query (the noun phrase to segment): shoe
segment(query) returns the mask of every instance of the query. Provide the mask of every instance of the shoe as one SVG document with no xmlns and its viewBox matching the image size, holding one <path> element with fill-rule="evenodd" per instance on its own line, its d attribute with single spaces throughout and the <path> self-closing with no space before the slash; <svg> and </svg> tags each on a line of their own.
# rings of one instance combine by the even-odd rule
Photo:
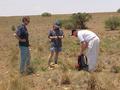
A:
<svg viewBox="0 0 120 90">
<path fill-rule="evenodd" d="M 29 75 L 35 73 L 34 70 L 34 68 L 30 67 L 26 69 L 26 74 Z"/>
<path fill-rule="evenodd" d="M 49 70 L 53 70 L 53 68 L 49 66 L 48 69 Z"/>
<path fill-rule="evenodd" d="M 58 64 L 54 64 L 54 67 L 57 68 L 60 66 Z"/>
</svg>

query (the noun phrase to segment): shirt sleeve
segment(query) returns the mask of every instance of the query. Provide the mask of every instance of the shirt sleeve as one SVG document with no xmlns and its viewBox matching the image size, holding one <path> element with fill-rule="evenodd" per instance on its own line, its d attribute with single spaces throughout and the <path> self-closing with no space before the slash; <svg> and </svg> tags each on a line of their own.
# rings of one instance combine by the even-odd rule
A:
<svg viewBox="0 0 120 90">
<path fill-rule="evenodd" d="M 64 36 L 64 34 L 63 30 L 59 30 L 61 31 L 60 36 Z"/>
<path fill-rule="evenodd" d="M 18 36 L 20 36 L 21 35 L 20 28 L 21 27 L 17 27 L 16 34 Z"/>
<path fill-rule="evenodd" d="M 52 36 L 52 33 L 50 29 L 48 32 L 48 37 Z"/>
<path fill-rule="evenodd" d="M 81 42 L 85 41 L 83 37 L 83 35 L 79 34 L 78 37 L 80 41 Z"/>
</svg>

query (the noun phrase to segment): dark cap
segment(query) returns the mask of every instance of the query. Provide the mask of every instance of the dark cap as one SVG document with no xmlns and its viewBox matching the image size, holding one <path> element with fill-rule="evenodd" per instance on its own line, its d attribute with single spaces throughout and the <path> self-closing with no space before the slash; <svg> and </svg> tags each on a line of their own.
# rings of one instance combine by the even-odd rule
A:
<svg viewBox="0 0 120 90">
<path fill-rule="evenodd" d="M 61 23 L 60 20 L 56 20 L 54 24 L 54 26 L 59 27 L 61 27 Z"/>
<path fill-rule="evenodd" d="M 71 36 L 73 36 L 73 33 L 78 30 L 73 29 L 71 32 Z"/>
</svg>

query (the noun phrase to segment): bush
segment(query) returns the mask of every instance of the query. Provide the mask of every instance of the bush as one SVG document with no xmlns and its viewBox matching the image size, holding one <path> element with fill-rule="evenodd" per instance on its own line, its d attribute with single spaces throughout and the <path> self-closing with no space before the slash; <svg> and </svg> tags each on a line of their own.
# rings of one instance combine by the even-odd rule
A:
<svg viewBox="0 0 120 90">
<path fill-rule="evenodd" d="M 74 29 L 75 28 L 73 23 L 69 21 L 69 22 L 64 23 L 63 27 L 66 29 Z"/>
<path fill-rule="evenodd" d="M 16 28 L 13 24 L 11 27 L 12 32 L 13 31 L 17 30 L 16 29 Z"/>
<path fill-rule="evenodd" d="M 112 72 L 116 73 L 120 73 L 120 66 L 113 66 L 112 68 Z"/>
<path fill-rule="evenodd" d="M 86 26 L 86 22 L 88 22 L 92 17 L 90 14 L 86 13 L 74 13 L 71 18 L 73 23 L 74 23 L 75 27 L 75 28 L 80 29 L 86 29 L 87 27 Z"/>
<path fill-rule="evenodd" d="M 45 17 L 49 17 L 53 14 L 46 12 L 44 12 L 44 14 L 43 12 L 41 16 Z"/>
<path fill-rule="evenodd" d="M 117 12 L 120 13 L 120 9 L 118 9 Z"/>
<path fill-rule="evenodd" d="M 87 28 L 86 23 L 87 22 L 93 17 L 89 14 L 85 13 L 77 13 L 73 14 L 70 18 L 71 19 L 66 20 L 65 19 L 62 23 L 65 29 L 86 29 Z"/>
<path fill-rule="evenodd" d="M 112 30 L 113 30 L 117 29 L 120 25 L 120 18 L 118 17 L 110 17 L 109 19 L 105 21 L 105 28 Z"/>
</svg>

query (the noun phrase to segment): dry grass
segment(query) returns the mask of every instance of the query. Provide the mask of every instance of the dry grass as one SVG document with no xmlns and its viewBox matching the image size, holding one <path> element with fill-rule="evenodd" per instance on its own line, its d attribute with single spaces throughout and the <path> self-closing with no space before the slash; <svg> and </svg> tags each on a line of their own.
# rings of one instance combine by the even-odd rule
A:
<svg viewBox="0 0 120 90">
<path fill-rule="evenodd" d="M 104 20 L 112 16 L 120 16 L 120 14 L 116 13 L 99 13 L 97 14 L 92 14 L 93 19 L 88 23 L 89 28 L 93 31 L 97 33 L 101 39 L 100 54 L 98 60 L 98 64 L 97 69 L 95 73 L 90 73 L 82 71 L 79 72 L 75 70 L 76 56 L 78 55 L 79 47 L 78 41 L 76 38 L 72 38 L 68 35 L 70 35 L 70 31 L 66 30 L 64 30 L 65 34 L 65 37 L 63 41 L 63 51 L 60 56 L 59 59 L 59 67 L 53 70 L 49 70 L 46 68 L 47 64 L 47 61 L 49 53 L 49 41 L 47 37 L 48 29 L 52 28 L 52 25 L 55 19 L 59 18 L 61 19 L 65 19 L 69 18 L 70 15 L 59 15 L 50 17 L 32 16 L 31 17 L 31 22 L 28 28 L 30 33 L 30 37 L 31 47 L 32 48 L 31 53 L 32 58 L 31 59 L 32 66 L 34 67 L 35 73 L 35 74 L 30 75 L 22 77 L 20 76 L 18 71 L 19 69 L 19 50 L 17 42 L 13 35 L 14 31 L 11 30 L 11 26 L 15 25 L 16 27 L 20 22 L 20 17 L 10 17 L 6 18 L 2 17 L 0 19 L 0 90 L 120 90 L 120 68 L 119 70 L 120 62 L 120 31 L 106 31 L 104 28 Z"/>
</svg>

